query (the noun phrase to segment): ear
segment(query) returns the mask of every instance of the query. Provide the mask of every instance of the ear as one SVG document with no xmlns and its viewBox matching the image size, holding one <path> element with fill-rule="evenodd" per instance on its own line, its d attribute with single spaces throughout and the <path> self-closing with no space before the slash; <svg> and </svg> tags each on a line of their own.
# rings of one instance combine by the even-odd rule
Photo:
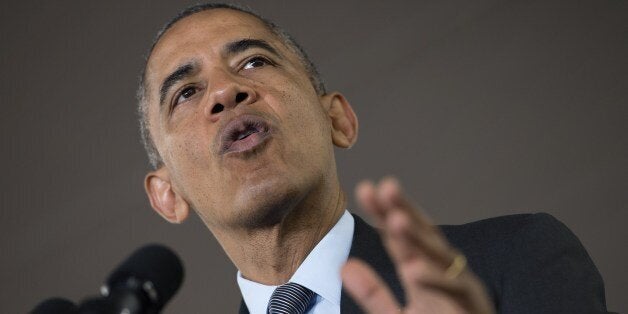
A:
<svg viewBox="0 0 628 314">
<path fill-rule="evenodd" d="M 189 211 L 189 205 L 173 188 L 168 171 L 164 165 L 162 167 L 154 171 L 149 172 L 146 176 L 144 181 L 145 189 L 151 204 L 154 210 L 170 223 L 181 223 L 188 217 Z"/>
<path fill-rule="evenodd" d="M 354 145 L 357 140 L 358 134 L 358 120 L 350 104 L 342 94 L 335 92 L 321 96 L 324 107 L 327 111 L 332 123 L 332 140 L 335 145 L 342 148 L 349 148 Z"/>
</svg>

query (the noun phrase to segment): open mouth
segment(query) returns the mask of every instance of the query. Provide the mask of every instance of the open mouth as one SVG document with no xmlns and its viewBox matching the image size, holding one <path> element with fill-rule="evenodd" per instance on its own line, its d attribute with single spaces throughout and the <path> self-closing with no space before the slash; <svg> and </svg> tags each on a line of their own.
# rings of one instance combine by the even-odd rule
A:
<svg viewBox="0 0 628 314">
<path fill-rule="evenodd" d="M 252 150 L 264 143 L 270 134 L 270 128 L 268 123 L 260 117 L 251 115 L 244 115 L 236 118 L 231 121 L 226 125 L 221 133 L 221 146 L 220 153 L 222 154 L 251 151 Z"/>
</svg>

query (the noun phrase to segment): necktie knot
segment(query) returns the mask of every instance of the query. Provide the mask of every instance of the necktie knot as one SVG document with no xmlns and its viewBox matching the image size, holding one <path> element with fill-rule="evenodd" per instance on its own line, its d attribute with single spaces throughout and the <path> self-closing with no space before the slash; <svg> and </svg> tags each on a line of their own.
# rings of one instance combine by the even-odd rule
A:
<svg viewBox="0 0 628 314">
<path fill-rule="evenodd" d="M 271 296 L 268 306 L 268 314 L 304 314 L 314 295 L 314 292 L 296 283 L 290 282 L 288 283 L 277 287 Z"/>
</svg>

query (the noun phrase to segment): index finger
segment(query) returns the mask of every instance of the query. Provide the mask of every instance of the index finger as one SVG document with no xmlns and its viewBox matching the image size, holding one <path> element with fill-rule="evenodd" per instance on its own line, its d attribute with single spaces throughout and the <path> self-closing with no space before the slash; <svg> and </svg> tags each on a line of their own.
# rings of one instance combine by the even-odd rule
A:
<svg viewBox="0 0 628 314">
<path fill-rule="evenodd" d="M 393 177 L 386 177 L 380 181 L 377 191 L 377 197 L 378 201 L 386 212 L 390 213 L 391 211 L 400 210 L 404 212 L 416 223 L 421 227 L 432 229 L 434 224 L 432 222 L 427 216 L 418 206 L 412 204 L 412 203 L 404 194 L 398 180 Z"/>
</svg>

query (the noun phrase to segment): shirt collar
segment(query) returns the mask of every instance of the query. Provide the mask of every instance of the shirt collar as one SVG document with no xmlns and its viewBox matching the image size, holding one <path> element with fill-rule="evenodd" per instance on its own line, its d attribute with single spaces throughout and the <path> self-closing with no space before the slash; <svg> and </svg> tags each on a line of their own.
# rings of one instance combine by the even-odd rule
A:
<svg viewBox="0 0 628 314">
<path fill-rule="evenodd" d="M 340 307 L 342 284 L 340 274 L 341 267 L 347 260 L 351 246 L 354 229 L 354 219 L 346 209 L 338 222 L 321 240 L 308 255 L 293 275 L 289 281 L 297 283 L 308 288 L 324 299 Z M 265 313 L 268 302 L 273 292 L 277 286 L 264 285 L 244 278 L 238 270 L 237 279 L 244 301 L 251 313 Z"/>
</svg>

